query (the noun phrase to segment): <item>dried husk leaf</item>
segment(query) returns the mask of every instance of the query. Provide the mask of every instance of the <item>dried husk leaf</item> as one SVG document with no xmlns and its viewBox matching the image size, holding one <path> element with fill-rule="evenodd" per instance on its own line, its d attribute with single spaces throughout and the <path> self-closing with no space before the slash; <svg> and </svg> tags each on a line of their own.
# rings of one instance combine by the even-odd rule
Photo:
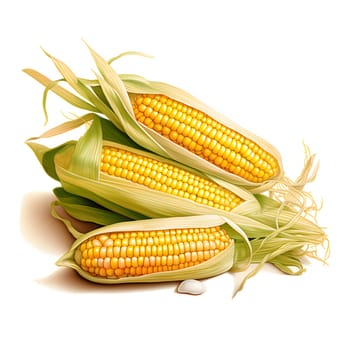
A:
<svg viewBox="0 0 350 350">
<path fill-rule="evenodd" d="M 51 91 L 55 93 L 63 99 L 72 105 L 78 108 L 89 111 L 94 112 L 98 112 L 95 106 L 87 102 L 59 85 L 60 80 L 56 81 L 53 81 L 47 77 L 36 70 L 27 68 L 22 71 L 27 74 L 47 88 L 44 94 L 43 98 L 44 110 L 46 109 L 45 105 L 46 103 L 46 99 L 47 91 Z"/>
<path fill-rule="evenodd" d="M 122 130 L 122 126 L 118 122 L 116 117 L 103 96 L 103 99 L 96 91 L 89 80 L 76 77 L 72 70 L 65 64 L 51 55 L 47 54 L 51 59 L 61 74 L 62 74 L 63 80 L 51 80 L 44 75 L 32 69 L 24 69 L 23 71 L 41 84 L 46 88 L 43 94 L 43 107 L 47 122 L 46 103 L 46 99 L 48 91 L 51 91 L 55 93 L 68 103 L 74 106 L 90 112 L 100 113 L 112 120 L 117 124 L 118 129 Z M 81 98 L 58 84 L 62 81 L 68 84 Z"/>
<path fill-rule="evenodd" d="M 158 272 L 135 277 L 109 278 L 98 277 L 92 276 L 81 268 L 77 262 L 78 257 L 77 252 L 77 248 L 82 243 L 89 238 L 99 234 L 110 232 L 141 231 L 162 229 L 183 228 L 208 227 L 220 226 L 228 223 L 224 218 L 213 215 L 204 215 L 206 216 L 178 217 L 145 220 L 121 223 L 103 227 L 92 231 L 83 235 L 74 242 L 70 250 L 62 257 L 58 260 L 57 265 L 62 266 L 66 266 L 75 269 L 82 277 L 95 283 L 108 284 L 137 283 L 176 281 L 188 279 L 197 279 L 206 278 L 218 275 L 231 269 L 234 262 L 234 239 L 226 249 L 211 259 L 195 266 L 173 271 Z"/>
</svg>

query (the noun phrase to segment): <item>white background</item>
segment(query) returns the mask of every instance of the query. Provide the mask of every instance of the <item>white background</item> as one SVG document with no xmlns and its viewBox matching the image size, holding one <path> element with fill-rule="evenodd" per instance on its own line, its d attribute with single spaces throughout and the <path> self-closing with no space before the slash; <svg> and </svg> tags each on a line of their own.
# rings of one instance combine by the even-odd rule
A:
<svg viewBox="0 0 350 350">
<path fill-rule="evenodd" d="M 350 113 L 350 12 L 347 1 L 172 1 L 65 1 L 13 1 L 0 4 L 1 62 L 1 170 L 2 198 L 0 333 L 0 349 L 113 349 L 126 347 L 130 349 L 329 349 L 349 349 L 349 257 L 349 127 L 346 123 Z M 232 300 L 231 293 L 238 277 L 228 273 L 205 281 L 207 292 L 197 297 L 175 294 L 176 283 L 144 286 L 98 286 L 87 283 L 70 270 L 56 267 L 55 260 L 68 249 L 72 241 L 61 224 L 50 217 L 49 204 L 52 199 L 51 189 L 57 184 L 46 176 L 24 141 L 45 131 L 41 100 L 43 88 L 20 71 L 27 67 L 35 68 L 54 79 L 59 77 L 41 47 L 68 63 L 79 76 L 90 76 L 93 65 L 82 38 L 107 59 L 125 50 L 139 50 L 156 56 L 152 60 L 135 57 L 125 58 L 113 66 L 120 72 L 133 72 L 180 86 L 245 127 L 267 139 L 281 151 L 288 175 L 296 177 L 303 164 L 303 139 L 317 155 L 321 163 L 318 179 L 309 188 L 318 200 L 323 200 L 323 208 L 319 215 L 319 224 L 326 227 L 331 241 L 331 256 L 328 267 L 314 260 L 304 275 L 299 277 L 285 276 L 268 267 L 247 283 L 243 291 Z M 62 112 L 71 112 L 70 108 L 51 94 L 48 101 L 51 126 L 63 121 Z"/>
</svg>

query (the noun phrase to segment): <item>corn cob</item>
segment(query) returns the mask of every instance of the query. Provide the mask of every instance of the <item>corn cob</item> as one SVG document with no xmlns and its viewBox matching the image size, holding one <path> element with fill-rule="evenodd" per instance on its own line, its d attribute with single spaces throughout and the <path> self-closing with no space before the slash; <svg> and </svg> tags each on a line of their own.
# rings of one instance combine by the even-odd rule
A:
<svg viewBox="0 0 350 350">
<path fill-rule="evenodd" d="M 248 138 L 217 121 L 206 114 L 185 104 L 163 95 L 137 94 L 135 95 L 131 94 L 131 98 L 134 112 L 136 118 L 139 122 L 174 142 L 224 170 L 239 176 L 248 181 L 255 183 L 259 183 L 265 181 L 278 175 L 280 171 L 279 165 L 275 157 L 264 150 L 254 142 Z"/>
<path fill-rule="evenodd" d="M 206 205 L 223 210 L 230 211 L 243 202 L 242 198 L 211 181 L 205 179 L 199 176 L 170 164 L 148 157 L 143 156 L 133 152 L 114 147 L 103 146 L 102 150 L 101 159 L 101 172 L 111 176 L 119 177 L 147 187 L 152 189 L 191 200 Z"/>
<path fill-rule="evenodd" d="M 237 213 L 259 210 L 260 206 L 254 195 L 244 189 L 213 177 L 208 177 L 200 172 L 154 154 L 119 143 L 102 140 L 102 134 L 111 127 L 111 121 L 104 125 L 103 118 L 97 116 L 87 131 L 77 142 L 73 141 L 51 149 L 33 142 L 28 143 L 49 175 L 60 181 L 63 188 L 66 192 L 89 200 L 101 206 L 130 219 L 143 219 L 149 217 L 166 217 L 187 215 Z M 81 208 L 74 207 L 72 212 L 78 212 L 82 214 Z M 68 205 L 68 210 L 72 209 L 72 205 Z M 101 210 L 101 215 L 107 213 Z M 91 211 L 85 206 L 86 211 Z"/>
<path fill-rule="evenodd" d="M 226 230 L 220 227 L 230 221 L 213 215 L 182 217 L 143 220 L 135 222 L 118 223 L 94 230 L 79 237 L 68 252 L 58 261 L 58 265 L 64 265 L 73 267 L 84 277 L 92 281 L 102 283 L 147 282 L 171 280 L 181 280 L 187 278 L 199 278 L 207 277 L 226 271 L 232 267 L 234 260 L 234 242 Z"/>
<path fill-rule="evenodd" d="M 231 240 L 225 231 L 219 227 L 213 227 L 209 228 L 199 228 L 164 230 L 110 233 L 101 234 L 90 238 L 80 245 L 76 252 L 75 259 L 82 269 L 90 273 L 95 276 L 116 278 L 142 275 L 157 272 L 176 270 L 197 265 L 215 256 L 229 246 Z"/>
</svg>

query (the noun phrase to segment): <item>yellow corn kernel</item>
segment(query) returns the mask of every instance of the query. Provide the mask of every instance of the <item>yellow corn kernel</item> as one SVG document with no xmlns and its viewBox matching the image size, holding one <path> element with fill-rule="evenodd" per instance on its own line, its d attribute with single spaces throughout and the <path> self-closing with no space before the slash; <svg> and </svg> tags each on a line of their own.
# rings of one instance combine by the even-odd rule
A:
<svg viewBox="0 0 350 350">
<path fill-rule="evenodd" d="M 100 171 L 109 175 L 123 178 L 156 190 L 189 199 L 193 201 L 223 210 L 231 211 L 244 201 L 235 194 L 213 182 L 174 166 L 166 163 L 118 148 L 104 146 L 102 149 Z M 120 167 L 110 166 L 111 162 L 120 164 Z M 135 182 L 135 174 L 140 174 L 141 170 L 143 175 L 138 177 Z M 148 171 L 141 169 L 141 162 Z"/>
<path fill-rule="evenodd" d="M 255 143 L 232 129 L 218 122 L 209 116 L 182 103 L 162 95 L 143 95 L 139 94 L 133 100 L 133 108 L 136 119 L 141 123 L 173 141 L 186 149 L 226 171 L 234 174 L 254 183 L 259 183 L 278 175 L 280 171 L 278 161 L 270 154 L 266 152 L 259 146 Z M 157 118 L 153 117 L 153 105 L 158 107 Z"/>
<path fill-rule="evenodd" d="M 175 270 L 192 266 L 197 265 L 215 256 L 228 247 L 231 242 L 231 239 L 225 230 L 220 227 L 211 227 L 209 228 L 204 228 L 169 230 L 160 230 L 149 232 L 123 232 L 118 234 L 123 236 L 121 250 L 113 250 L 113 256 L 107 256 L 104 252 L 110 245 L 115 246 L 115 241 L 119 239 L 112 233 L 104 233 L 90 238 L 78 247 L 80 253 L 76 254 L 79 266 L 93 276 L 112 278 L 116 278 L 137 276 L 156 271 L 159 272 Z M 87 246 L 90 241 L 94 244 L 94 259 L 82 258 L 89 255 Z M 143 238 L 145 233 L 152 235 L 152 240 L 144 241 Z M 140 257 L 138 253 L 142 251 L 148 251 L 149 255 Z M 176 248 L 179 246 L 182 247 L 179 253 Z M 208 240 L 199 239 L 201 237 L 208 237 Z M 150 266 L 154 268 L 151 270 L 147 269 Z M 136 242 L 141 243 L 141 245 L 135 245 Z M 164 244 L 166 241 L 171 243 Z M 124 254 L 120 251 L 127 252 Z"/>
</svg>

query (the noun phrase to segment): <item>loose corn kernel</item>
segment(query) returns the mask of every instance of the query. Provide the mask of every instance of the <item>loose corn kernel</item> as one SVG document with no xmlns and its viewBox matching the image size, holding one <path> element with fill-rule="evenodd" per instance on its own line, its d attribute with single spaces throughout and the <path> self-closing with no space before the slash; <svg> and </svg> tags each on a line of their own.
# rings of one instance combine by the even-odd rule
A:
<svg viewBox="0 0 350 350">
<path fill-rule="evenodd" d="M 241 177 L 251 182 L 259 183 L 278 175 L 280 171 L 278 161 L 270 154 L 266 152 L 254 142 L 228 127 L 216 121 L 211 117 L 184 104 L 162 95 L 137 95 L 133 102 L 133 108 L 136 119 L 141 123 L 154 130 L 165 137 L 182 146 L 188 150 L 209 161 L 222 169 Z M 151 106 L 157 106 L 157 115 L 155 119 L 152 113 L 155 108 Z"/>
<path fill-rule="evenodd" d="M 118 239 L 114 233 L 104 233 L 88 239 L 88 241 L 81 244 L 78 248 L 80 257 L 77 262 L 83 270 L 87 271 L 93 276 L 113 278 L 136 276 L 154 272 L 170 271 L 197 265 L 209 259 L 218 254 L 229 246 L 231 239 L 225 230 L 220 227 L 212 227 L 208 228 L 196 228 L 195 234 L 193 229 L 164 230 L 137 232 L 124 232 L 117 234 L 123 236 L 121 250 L 112 249 L 113 255 L 107 257 L 104 251 L 111 245 L 115 247 Z M 88 244 L 90 241 L 94 247 L 94 258 L 92 259 L 83 257 L 89 256 L 89 251 Z M 147 237 L 152 239 L 144 240 L 142 239 L 145 235 L 154 237 Z M 135 242 L 141 243 L 141 245 L 135 245 Z M 208 240 L 204 240 L 203 237 L 208 237 Z M 148 267 L 154 267 L 150 271 Z M 164 244 L 166 241 L 171 243 Z"/>
<path fill-rule="evenodd" d="M 232 192 L 210 181 L 166 163 L 121 149 L 104 146 L 102 149 L 100 171 L 109 175 L 123 178 L 156 190 L 192 200 L 198 203 L 211 206 L 226 211 L 231 211 L 244 201 Z M 120 164 L 120 168 L 110 165 L 112 162 Z M 140 163 L 144 164 L 145 171 L 139 167 Z M 134 181 L 137 170 L 140 176 Z"/>
</svg>

